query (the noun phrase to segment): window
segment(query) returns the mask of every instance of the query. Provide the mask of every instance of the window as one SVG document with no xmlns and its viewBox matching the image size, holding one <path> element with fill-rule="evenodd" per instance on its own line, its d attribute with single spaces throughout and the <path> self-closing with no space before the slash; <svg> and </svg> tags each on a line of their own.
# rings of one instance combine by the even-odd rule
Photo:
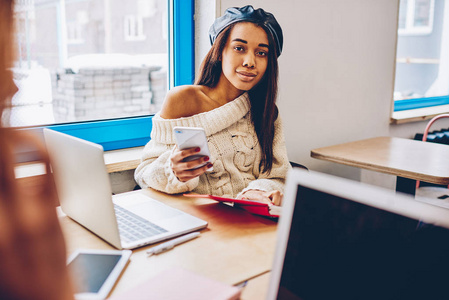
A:
<svg viewBox="0 0 449 300">
<path fill-rule="evenodd" d="M 398 111 L 440 105 L 449 104 L 449 0 L 401 0 L 399 11 L 398 36 L 394 94 L 395 105 L 393 110 Z"/>
<path fill-rule="evenodd" d="M 433 28 L 434 6 L 434 0 L 401 0 L 400 3 L 399 19 L 398 30 L 399 35 L 409 35 L 430 34 Z"/>
<path fill-rule="evenodd" d="M 7 125 L 14 127 L 38 127 L 43 125 L 108 146 L 104 149 L 112 149 L 143 145 L 148 141 L 151 130 L 151 115 L 159 110 L 169 85 L 167 73 L 171 72 L 171 77 L 179 79 L 175 85 L 190 83 L 182 78 L 193 78 L 193 56 L 186 55 L 182 61 L 174 61 L 169 65 L 169 48 L 173 55 L 179 55 L 180 50 L 193 52 L 193 0 L 64 0 L 30 0 L 18 2 L 15 13 L 18 24 L 17 42 L 19 51 L 18 58 L 13 70 L 15 80 L 20 90 L 12 100 L 12 106 L 5 113 L 9 116 Z M 135 37 L 143 36 L 152 37 L 139 41 L 139 47 L 123 38 L 123 22 L 126 18 L 129 33 Z M 180 29 L 192 32 L 181 37 Z M 169 36 L 167 27 L 171 28 Z"/>
<path fill-rule="evenodd" d="M 146 37 L 143 33 L 143 20 L 141 16 L 127 15 L 129 16 L 125 16 L 124 22 L 124 26 L 125 40 L 129 41 L 144 40 L 146 39 Z"/>
<path fill-rule="evenodd" d="M 77 21 L 73 21 L 71 22 L 67 22 L 67 43 L 70 44 L 79 44 L 84 43 L 84 41 L 82 37 L 82 25 L 76 22 Z"/>
<path fill-rule="evenodd" d="M 83 36 L 84 30 L 84 26 L 88 24 L 89 24 L 89 19 L 87 11 L 83 10 L 78 10 L 76 14 L 70 16 L 74 16 L 74 18 L 69 20 L 68 19 L 66 23 L 67 29 L 67 43 L 70 44 L 81 44 L 85 42 Z"/>
</svg>

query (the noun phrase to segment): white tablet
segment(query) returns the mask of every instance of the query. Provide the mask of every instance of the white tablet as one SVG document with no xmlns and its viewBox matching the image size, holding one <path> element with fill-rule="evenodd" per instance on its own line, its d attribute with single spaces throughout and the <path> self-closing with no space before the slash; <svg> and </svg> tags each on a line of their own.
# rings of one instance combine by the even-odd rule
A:
<svg viewBox="0 0 449 300">
<path fill-rule="evenodd" d="M 106 298 L 123 270 L 127 264 L 132 252 L 129 250 L 104 250 L 78 249 L 68 258 L 68 267 L 74 281 L 75 299 L 80 300 L 98 300 Z"/>
</svg>

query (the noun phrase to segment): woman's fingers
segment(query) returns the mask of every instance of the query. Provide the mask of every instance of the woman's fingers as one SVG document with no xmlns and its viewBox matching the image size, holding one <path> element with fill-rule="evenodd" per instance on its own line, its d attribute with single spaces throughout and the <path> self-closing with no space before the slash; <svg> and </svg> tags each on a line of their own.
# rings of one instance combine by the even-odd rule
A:
<svg viewBox="0 0 449 300">
<path fill-rule="evenodd" d="M 211 168 L 213 165 L 212 163 L 209 163 L 204 166 L 191 170 L 193 169 L 185 169 L 177 171 L 178 170 L 173 169 L 175 175 L 181 182 L 185 182 L 201 175 L 207 171 L 207 169 Z"/>
<path fill-rule="evenodd" d="M 269 203 L 267 204 L 272 204 L 271 199 L 268 197 L 267 196 L 266 192 L 258 190 L 248 190 L 239 197 L 239 198 L 262 202 Z"/>
<path fill-rule="evenodd" d="M 192 148 L 181 150 L 180 151 L 180 155 L 182 159 L 184 159 L 191 156 L 196 155 L 200 152 L 201 149 L 198 147 L 194 148 Z"/>
<path fill-rule="evenodd" d="M 200 149 L 199 147 L 180 150 L 175 146 L 175 148 L 171 157 L 172 163 L 178 163 L 182 162 L 187 158 L 198 154 L 199 151 L 200 153 Z"/>
<path fill-rule="evenodd" d="M 267 197 L 271 199 L 271 202 L 275 205 L 280 206 L 282 203 L 283 197 L 283 193 L 277 190 L 273 190 L 275 191 L 268 192 L 268 193 Z"/>
<path fill-rule="evenodd" d="M 196 169 L 209 161 L 209 157 L 205 156 L 203 156 L 191 161 L 185 162 L 180 162 L 178 165 L 179 170 L 191 170 Z"/>
<path fill-rule="evenodd" d="M 187 158 L 197 155 L 201 148 L 192 148 L 181 150 L 175 148 L 171 157 L 171 163 L 172 169 L 175 175 L 181 182 L 185 182 L 203 174 L 208 169 L 212 167 L 212 163 L 207 163 L 210 158 L 206 156 L 202 156 L 192 160 L 188 161 L 183 161 Z M 207 165 L 202 166 L 204 163 Z"/>
<path fill-rule="evenodd" d="M 276 205 L 279 206 L 282 204 L 283 195 L 280 191 L 276 190 L 275 190 L 268 192 L 256 190 L 248 190 L 239 197 L 241 199 L 245 199 L 263 202 Z"/>
</svg>

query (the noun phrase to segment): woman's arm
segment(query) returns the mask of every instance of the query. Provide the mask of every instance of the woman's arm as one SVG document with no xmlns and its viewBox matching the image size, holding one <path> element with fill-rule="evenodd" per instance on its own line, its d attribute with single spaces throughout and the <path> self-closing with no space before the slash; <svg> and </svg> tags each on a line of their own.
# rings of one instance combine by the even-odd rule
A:
<svg viewBox="0 0 449 300">
<path fill-rule="evenodd" d="M 167 145 L 151 140 L 145 147 L 140 165 L 136 168 L 135 177 L 136 182 L 143 188 L 151 187 L 152 188 L 170 194 L 181 193 L 193 190 L 199 184 L 199 178 L 196 177 L 185 182 L 180 181 L 176 176 L 173 171 L 170 158 L 174 149 L 174 145 Z"/>
<path fill-rule="evenodd" d="M 195 149 L 178 150 L 172 142 L 168 143 L 152 140 L 145 147 L 141 163 L 136 170 L 135 177 L 136 182 L 143 188 L 150 187 L 170 194 L 179 193 L 190 191 L 198 185 L 199 181 L 198 177 L 211 167 L 210 163 L 206 166 L 196 169 L 195 168 L 203 163 L 205 158 L 200 159 L 188 162 L 183 162 L 184 158 L 195 154 Z M 171 89 L 167 94 L 164 104 L 160 113 L 161 118 L 167 120 L 176 119 L 193 115 L 203 111 L 202 103 L 205 102 L 204 95 L 199 86 L 186 85 Z M 164 127 L 160 133 L 154 134 L 154 136 L 163 136 L 172 135 L 170 128 Z"/>
<path fill-rule="evenodd" d="M 275 122 L 275 133 L 273 141 L 273 165 L 270 173 L 267 172 L 261 173 L 257 176 L 257 179 L 249 183 L 248 186 L 239 193 L 238 198 L 245 197 L 254 200 L 262 200 L 259 198 L 265 198 L 272 202 L 275 200 L 276 204 L 280 204 L 279 197 L 282 199 L 282 191 L 283 193 L 286 177 L 288 172 L 291 168 L 287 155 L 287 151 L 285 145 L 285 141 L 283 133 L 282 123 L 279 116 Z M 257 194 L 253 192 L 257 190 Z"/>
</svg>

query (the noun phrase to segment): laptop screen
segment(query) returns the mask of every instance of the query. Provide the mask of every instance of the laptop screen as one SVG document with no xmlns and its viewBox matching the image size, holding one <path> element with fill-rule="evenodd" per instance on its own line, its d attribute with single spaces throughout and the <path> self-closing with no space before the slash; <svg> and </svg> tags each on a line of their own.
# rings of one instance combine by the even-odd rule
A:
<svg viewBox="0 0 449 300">
<path fill-rule="evenodd" d="M 296 200 L 294 206 L 277 295 L 277 299 L 438 299 L 443 295 L 449 299 L 449 291 L 446 287 L 449 277 L 449 230 L 444 228 L 421 223 L 417 220 L 308 187 L 297 185 Z"/>
</svg>

